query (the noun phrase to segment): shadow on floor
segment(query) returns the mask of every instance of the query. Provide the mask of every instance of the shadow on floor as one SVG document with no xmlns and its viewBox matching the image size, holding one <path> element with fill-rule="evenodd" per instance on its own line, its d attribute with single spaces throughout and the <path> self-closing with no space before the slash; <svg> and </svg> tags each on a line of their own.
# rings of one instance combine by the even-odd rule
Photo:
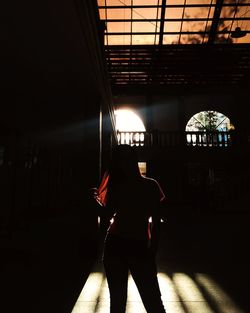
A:
<svg viewBox="0 0 250 313">
<path fill-rule="evenodd" d="M 81 230 L 77 222 L 67 221 L 44 221 L 42 222 L 37 222 L 28 229 L 15 232 L 11 238 L 1 240 L 1 283 L 3 299 L 1 303 L 0 311 L 7 313 L 21 312 L 34 313 L 70 313 L 86 281 L 96 256 L 97 250 L 97 244 L 96 240 L 82 237 Z"/>
<path fill-rule="evenodd" d="M 161 270 L 171 277 L 176 273 L 182 273 L 191 278 L 214 312 L 232 312 L 236 313 L 245 312 L 250 312 L 249 293 L 250 269 L 249 270 L 250 258 L 248 252 L 248 239 L 250 234 L 249 223 L 249 214 L 219 214 L 211 216 L 203 217 L 195 219 L 178 219 L 162 225 L 162 236 L 158 258 L 158 262 L 162 268 Z M 222 310 L 218 302 L 223 302 L 228 305 L 228 310 Z M 236 305 L 237 309 L 233 310 L 232 305 Z M 231 303 L 231 309 L 229 310 L 229 303 Z"/>
<path fill-rule="evenodd" d="M 3 291 L 1 295 L 3 299 L 1 303 L 0 311 L 6 313 L 22 312 L 41 313 L 70 313 L 84 285 L 98 254 L 97 237 L 87 238 L 81 233 L 81 228 L 78 221 L 54 221 L 38 222 L 31 226 L 30 230 L 17 231 L 11 239 L 1 239 L 1 286 Z M 217 216 L 189 220 L 184 218 L 166 222 L 162 227 L 162 237 L 158 257 L 161 272 L 165 272 L 171 279 L 177 273 L 181 273 L 192 280 L 215 313 L 226 312 L 221 310 L 215 297 L 221 292 L 230 298 L 221 298 L 227 305 L 231 301 L 245 313 L 250 312 L 248 297 L 250 276 L 248 250 L 249 226 L 249 216 Z M 183 307 L 184 312 L 191 313 L 190 309 Z M 209 290 L 209 284 L 215 287 Z M 240 313 L 240 310 L 231 312 Z M 213 290 L 218 291 L 213 295 Z"/>
</svg>

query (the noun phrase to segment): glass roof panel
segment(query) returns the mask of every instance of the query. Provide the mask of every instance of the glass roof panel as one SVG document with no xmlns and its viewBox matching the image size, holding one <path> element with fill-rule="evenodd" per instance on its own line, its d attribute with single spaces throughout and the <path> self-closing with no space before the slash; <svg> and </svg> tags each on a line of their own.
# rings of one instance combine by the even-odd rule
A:
<svg viewBox="0 0 250 313">
<path fill-rule="evenodd" d="M 115 6 L 113 5 L 118 6 L 131 5 L 131 0 L 104 0 L 106 1 L 106 5 L 109 6 Z"/>
<path fill-rule="evenodd" d="M 212 4 L 216 2 L 216 0 L 186 0 L 186 4 L 199 4 L 197 3 L 204 4 Z"/>
<path fill-rule="evenodd" d="M 155 36 L 154 34 L 152 35 L 133 35 L 132 38 L 132 44 L 135 45 L 153 45 L 155 42 Z"/>
<path fill-rule="evenodd" d="M 106 10 L 104 9 L 99 9 L 99 13 L 100 17 L 101 20 L 105 20 L 106 18 Z"/>
<path fill-rule="evenodd" d="M 117 32 L 121 33 L 126 32 L 130 32 L 131 28 L 131 22 L 123 23 L 125 22 L 119 22 L 115 23 L 111 22 L 109 23 L 108 24 L 108 32 Z"/>
<path fill-rule="evenodd" d="M 108 45 L 130 45 L 131 43 L 130 36 L 125 36 L 115 35 L 113 36 L 108 36 Z"/>
<path fill-rule="evenodd" d="M 203 43 L 203 35 L 193 34 L 187 35 L 189 34 L 182 34 L 180 40 L 180 44 L 199 44 Z"/>
<path fill-rule="evenodd" d="M 183 8 L 166 8 L 165 15 L 165 19 L 172 18 L 173 20 L 173 18 L 177 19 L 181 19 L 183 14 Z"/>
<path fill-rule="evenodd" d="M 152 32 L 154 36 L 155 32 L 155 26 L 156 28 L 155 24 L 152 24 L 148 22 L 134 22 L 133 25 L 133 32 Z"/>
<path fill-rule="evenodd" d="M 98 0 L 100 19 L 106 21 L 105 41 L 105 45 L 120 45 L 143 44 L 147 45 L 162 44 L 174 44 L 178 43 L 182 44 L 197 43 L 197 44 L 209 42 L 210 43 L 250 43 L 249 37 L 250 29 L 250 0 L 228 0 L 223 3 L 222 7 L 215 11 L 217 0 L 166 0 L 166 6 L 162 6 L 162 0 Z M 240 33 L 234 33 L 237 27 L 240 27 Z"/>
<path fill-rule="evenodd" d="M 190 21 L 192 22 L 183 22 L 182 29 L 183 32 L 204 32 L 205 30 L 206 22 L 204 21 L 205 22 L 201 21 L 197 22 Z"/>
<path fill-rule="evenodd" d="M 123 8 L 119 9 L 107 9 L 107 19 L 120 19 L 122 20 L 127 19 L 131 19 L 131 10 L 125 9 L 126 8 Z"/>
<path fill-rule="evenodd" d="M 164 35 L 163 38 L 163 44 L 178 44 L 179 42 L 179 35 Z"/>
<path fill-rule="evenodd" d="M 98 0 L 98 6 L 104 6 L 105 4 L 105 0 Z"/>
<path fill-rule="evenodd" d="M 164 32 L 179 32 L 181 27 L 181 22 L 165 22 L 164 25 Z"/>
<path fill-rule="evenodd" d="M 159 0 L 158 0 L 133 0 L 133 5 L 157 5 L 159 1 L 160 2 Z"/>
<path fill-rule="evenodd" d="M 187 7 L 186 9 L 185 7 L 184 18 L 207 18 L 209 11 L 209 7 L 195 8 L 191 7 Z"/>
<path fill-rule="evenodd" d="M 157 17 L 157 8 L 151 8 L 150 10 L 147 8 L 137 8 L 133 10 L 133 18 L 136 19 L 156 19 Z"/>
<path fill-rule="evenodd" d="M 179 4 L 183 5 L 185 1 L 186 0 L 168 0 L 167 3 L 167 5 L 178 5 L 176 4 L 181 5 Z"/>
</svg>

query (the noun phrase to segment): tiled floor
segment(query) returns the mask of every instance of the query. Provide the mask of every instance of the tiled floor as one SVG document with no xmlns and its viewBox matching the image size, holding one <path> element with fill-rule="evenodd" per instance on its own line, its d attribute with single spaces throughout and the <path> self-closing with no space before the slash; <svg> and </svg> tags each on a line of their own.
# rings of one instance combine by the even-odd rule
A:
<svg viewBox="0 0 250 313">
<path fill-rule="evenodd" d="M 30 231 L 17 232 L 13 238 L 0 240 L 0 275 L 1 295 L 0 312 L 7 313 L 21 312 L 30 313 L 109 313 L 109 293 L 101 262 L 97 261 L 93 267 L 93 260 L 91 254 L 92 243 L 81 239 L 77 232 L 80 227 L 76 227 L 74 223 L 68 225 L 64 223 L 41 223 L 34 224 Z M 158 276 L 164 304 L 167 313 L 250 313 L 249 301 L 250 259 L 247 255 L 249 244 L 249 216 L 233 216 L 227 219 L 223 216 L 199 221 L 185 219 L 163 225 L 161 240 L 157 258 L 158 266 Z M 145 313 L 140 297 L 132 279 L 129 277 L 129 290 L 126 313 Z"/>
<path fill-rule="evenodd" d="M 170 277 L 161 266 L 160 269 L 158 276 L 163 301 L 166 312 L 177 313 L 247 313 L 239 307 L 227 293 L 223 290 L 219 284 L 206 274 L 202 273 L 195 273 L 191 276 L 184 273 L 173 273 Z M 97 263 L 88 278 L 71 313 L 109 313 L 109 293 L 106 278 L 101 263 Z M 129 276 L 128 293 L 127 308 L 126 313 L 144 313 L 146 312 L 141 301 L 139 294 L 131 276 Z"/>
</svg>

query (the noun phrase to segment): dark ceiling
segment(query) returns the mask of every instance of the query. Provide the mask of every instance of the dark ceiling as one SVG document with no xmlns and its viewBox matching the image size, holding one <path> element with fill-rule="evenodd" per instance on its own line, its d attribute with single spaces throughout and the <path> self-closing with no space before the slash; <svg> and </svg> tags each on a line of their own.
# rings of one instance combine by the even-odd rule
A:
<svg viewBox="0 0 250 313">
<path fill-rule="evenodd" d="M 214 88 L 245 88 L 249 86 L 250 72 L 250 44 L 230 45 L 220 45 L 177 45 L 151 46 L 130 46 L 126 47 L 114 46 L 106 48 L 106 54 L 109 76 L 114 92 L 130 89 L 138 90 L 146 87 L 148 90 L 157 91 L 173 89 L 201 88 L 205 89 Z"/>
</svg>

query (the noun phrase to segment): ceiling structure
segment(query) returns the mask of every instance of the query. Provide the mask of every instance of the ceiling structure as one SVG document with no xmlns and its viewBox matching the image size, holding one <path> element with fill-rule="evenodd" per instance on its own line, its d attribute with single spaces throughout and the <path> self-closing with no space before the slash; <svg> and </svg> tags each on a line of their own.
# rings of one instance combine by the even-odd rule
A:
<svg viewBox="0 0 250 313">
<path fill-rule="evenodd" d="M 240 86 L 249 82 L 250 62 L 250 0 L 244 0 L 102 0 L 98 0 L 100 18 L 105 24 L 104 36 L 105 50 L 109 76 L 113 90 L 135 89 L 149 87 L 156 89 L 169 87 L 212 86 Z"/>
</svg>

